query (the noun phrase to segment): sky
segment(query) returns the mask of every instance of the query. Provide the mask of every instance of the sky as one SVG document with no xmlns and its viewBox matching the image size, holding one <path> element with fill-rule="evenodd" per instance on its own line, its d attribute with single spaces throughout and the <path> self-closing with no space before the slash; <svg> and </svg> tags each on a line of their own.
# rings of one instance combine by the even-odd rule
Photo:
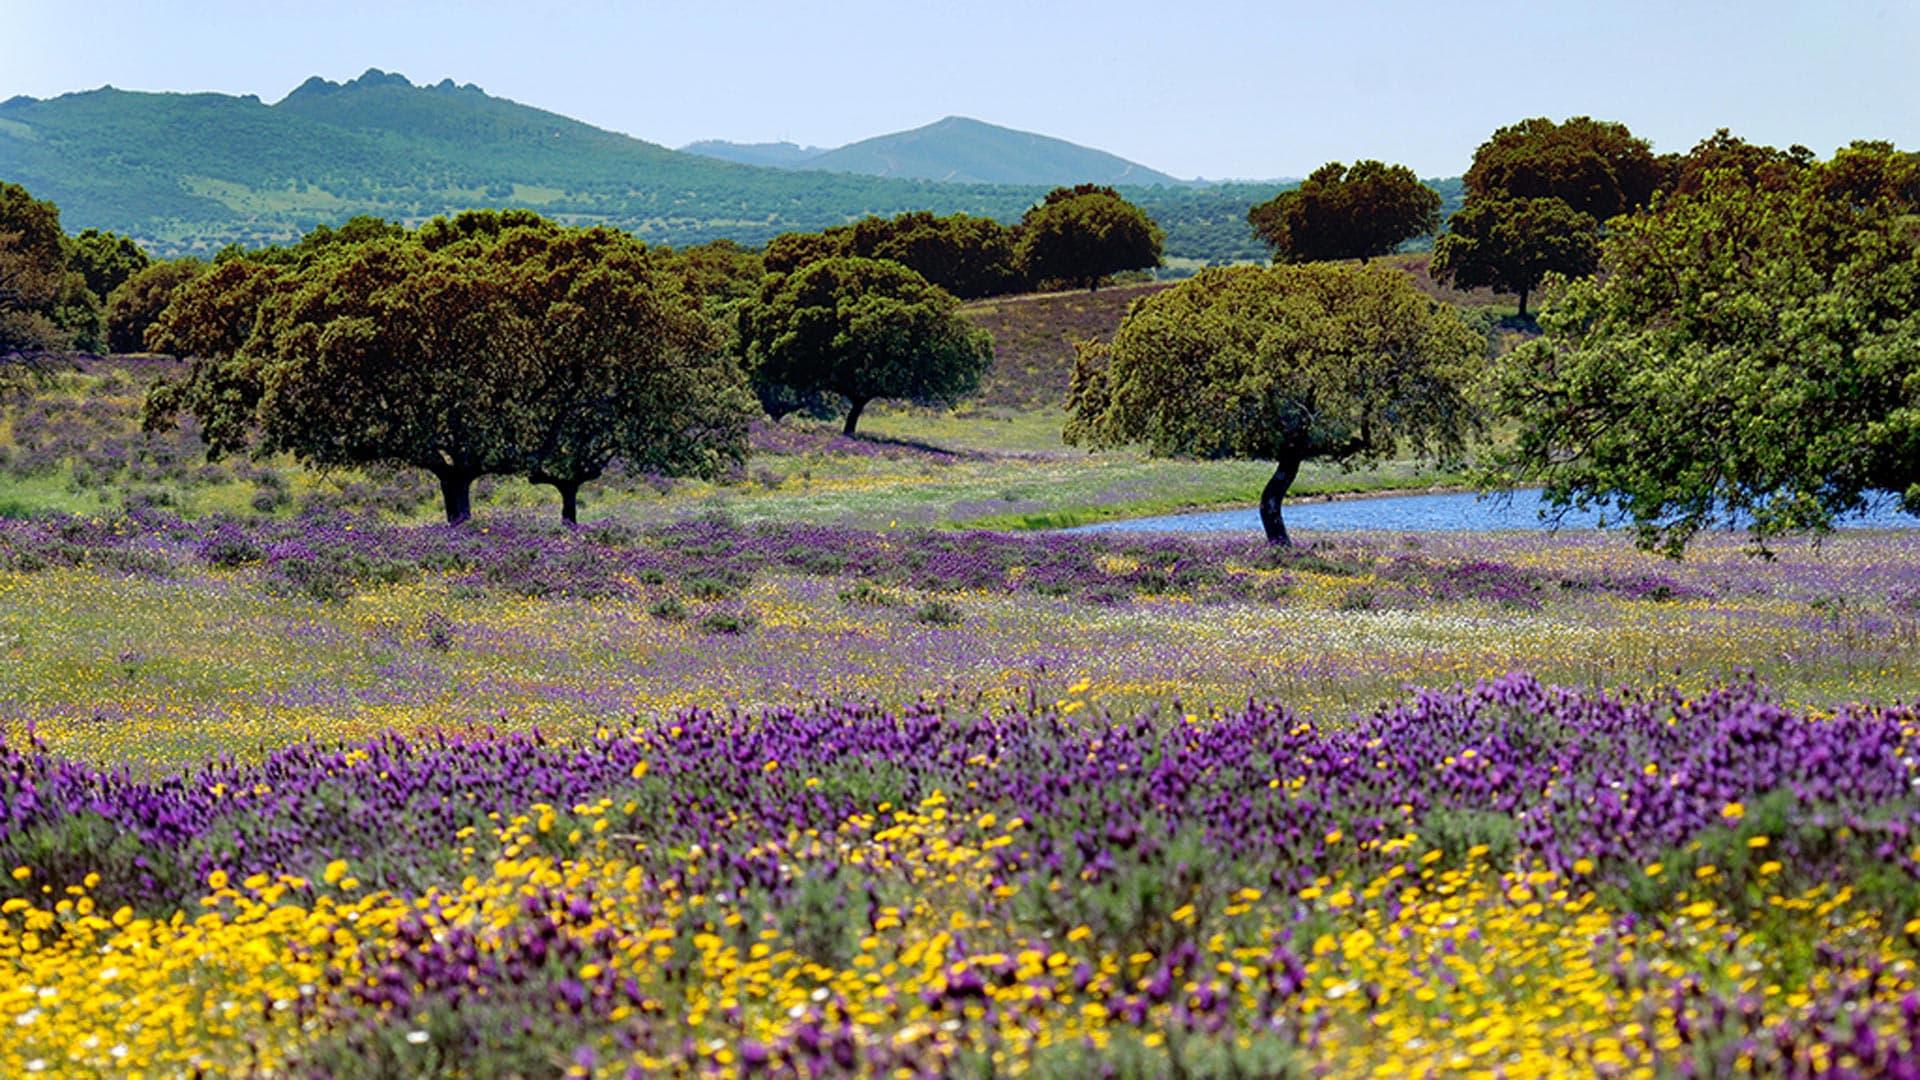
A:
<svg viewBox="0 0 1920 1080">
<path fill-rule="evenodd" d="M 1083 2 L 801 2 L 470 3 L 105 0 L 0 0 L 0 99 L 99 88 L 253 94 L 272 103 L 313 74 L 344 81 L 373 66 L 428 84 L 444 78 L 671 147 L 706 138 L 834 146 L 959 114 L 1090 145 L 1185 178 L 1299 177 L 1325 161 L 1372 157 L 1408 165 L 1424 176 L 1458 175 L 1493 129 L 1526 117 L 1586 115 L 1623 122 L 1662 152 L 1684 150 L 1722 126 L 1756 143 L 1807 145 L 1822 155 L 1859 137 L 1920 149 L 1920 0 L 1690 0 L 1491 3 L 1323 0 L 1317 3 Z"/>
</svg>

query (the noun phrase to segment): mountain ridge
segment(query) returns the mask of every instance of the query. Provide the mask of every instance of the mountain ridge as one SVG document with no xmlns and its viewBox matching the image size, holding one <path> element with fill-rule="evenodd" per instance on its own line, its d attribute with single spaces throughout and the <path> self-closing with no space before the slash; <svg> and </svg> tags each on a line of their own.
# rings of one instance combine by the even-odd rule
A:
<svg viewBox="0 0 1920 1080">
<path fill-rule="evenodd" d="M 1193 183 L 1124 158 L 1058 138 L 954 114 L 920 127 L 870 137 L 829 149 L 800 148 L 791 143 L 743 144 L 708 139 L 680 149 L 726 159 L 798 170 L 813 170 L 945 182 L 1059 186 L 1086 182 L 1134 186 L 1189 186 Z"/>
<path fill-rule="evenodd" d="M 744 164 L 685 153 L 446 80 L 419 86 L 399 74 L 372 69 L 345 83 L 310 77 L 271 105 L 254 95 L 134 91 L 105 87 L 41 99 L 19 96 L 0 104 L 0 176 L 58 204 L 68 229 L 103 228 L 131 236 L 158 255 L 211 254 L 230 242 L 250 246 L 288 241 L 314 227 L 368 213 L 406 223 L 474 207 L 524 206 L 568 223 L 617 225 L 652 243 L 682 245 L 723 238 L 755 246 L 784 231 L 814 231 L 863 217 L 923 210 L 1017 220 L 1052 184 L 956 183 Z M 1275 185 L 1126 188 L 1165 229 L 1169 257 L 1194 261 L 1257 258 L 1262 252 L 1245 225 L 1246 208 L 1274 193 Z"/>
</svg>

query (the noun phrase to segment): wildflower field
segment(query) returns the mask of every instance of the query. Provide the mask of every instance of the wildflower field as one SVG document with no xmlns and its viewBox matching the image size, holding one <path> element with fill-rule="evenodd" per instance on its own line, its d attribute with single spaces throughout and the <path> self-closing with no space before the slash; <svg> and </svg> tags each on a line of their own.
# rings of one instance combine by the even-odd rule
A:
<svg viewBox="0 0 1920 1080">
<path fill-rule="evenodd" d="M 617 473 L 589 491 L 586 526 L 562 528 L 542 491 L 507 481 L 480 492 L 480 519 L 458 529 L 426 524 L 434 489 L 406 471 L 307 471 L 284 460 L 208 462 L 192 426 L 142 433 L 137 406 L 163 361 L 85 362 L 3 410 L 0 446 L 0 1076 L 1549 1076 L 1912 1075 L 1920 1046 L 1920 745 L 1920 533 L 1848 532 L 1755 555 L 1743 536 L 1706 536 L 1678 563 L 1594 533 L 1311 536 L 1291 551 L 1244 539 L 990 531 L 1252 499 L 1266 467 L 1066 451 L 1038 390 L 965 416 L 879 412 L 862 441 L 794 422 L 756 428 L 751 470 L 717 485 Z M 1444 483 L 1448 477 L 1392 464 L 1376 473 L 1302 475 L 1307 493 Z"/>
<path fill-rule="evenodd" d="M 1320 537 L 1290 553 L 1245 540 L 1003 534 L 690 517 L 648 526 L 608 518 L 577 531 L 505 514 L 456 530 L 346 514 L 193 518 L 141 511 L 0 520 L 0 1024 L 0 1076 L 762 1075 L 1911 1075 L 1919 1044 L 1920 717 L 1902 704 L 1920 684 L 1920 536 L 1853 532 L 1756 560 L 1737 537 L 1713 538 L 1677 564 L 1598 535 Z"/>
</svg>

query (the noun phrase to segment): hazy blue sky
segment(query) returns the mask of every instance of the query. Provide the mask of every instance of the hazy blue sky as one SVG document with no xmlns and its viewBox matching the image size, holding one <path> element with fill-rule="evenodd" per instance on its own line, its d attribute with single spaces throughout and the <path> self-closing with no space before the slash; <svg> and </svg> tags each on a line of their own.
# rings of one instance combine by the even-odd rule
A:
<svg viewBox="0 0 1920 1080">
<path fill-rule="evenodd" d="M 1823 155 L 1851 138 L 1874 137 L 1920 147 L 1920 0 L 1808 3 L 1762 0 L 1474 3 L 1326 1 L 1312 4 L 1155 2 L 784 3 L 468 3 L 96 0 L 0 0 L 0 96 L 54 94 L 93 87 L 250 93 L 275 102 L 311 73 L 341 80 L 375 66 L 427 83 L 447 78 L 669 146 L 705 138 L 833 145 L 958 114 L 1064 137 L 1185 177 L 1299 176 L 1327 159 L 1386 158 L 1428 175 L 1457 174 L 1493 128 L 1530 115 L 1587 115 L 1623 121 L 1662 151 L 1683 149 L 1722 125 L 1756 142 L 1806 144 Z"/>
</svg>

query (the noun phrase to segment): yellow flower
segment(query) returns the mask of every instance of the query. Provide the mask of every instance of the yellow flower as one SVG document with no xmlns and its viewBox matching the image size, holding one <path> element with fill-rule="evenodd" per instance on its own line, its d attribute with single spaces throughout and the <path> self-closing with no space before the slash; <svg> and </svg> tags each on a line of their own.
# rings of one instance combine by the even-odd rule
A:
<svg viewBox="0 0 1920 1080">
<path fill-rule="evenodd" d="M 21 881 L 26 881 L 31 877 L 32 871 L 29 867 L 23 866 L 19 866 L 12 870 L 11 875 L 14 880 Z"/>
<path fill-rule="evenodd" d="M 1656 861 L 1647 865 L 1644 869 L 1646 876 L 1650 878 L 1658 878 L 1664 870 L 1664 864 Z"/>
<path fill-rule="evenodd" d="M 1593 872 L 1595 865 L 1590 859 L 1582 858 L 1575 861 L 1573 865 L 1573 869 L 1577 874 L 1586 875 Z"/>
<path fill-rule="evenodd" d="M 630 773 L 631 778 L 636 780 L 644 778 L 647 774 L 649 766 L 647 762 L 643 760 L 634 765 Z"/>
<path fill-rule="evenodd" d="M 1750 838 L 1747 842 L 1747 847 L 1751 849 L 1759 849 L 1767 847 L 1770 843 L 1769 838 L 1763 835 Z"/>
<path fill-rule="evenodd" d="M 1744 815 L 1745 809 L 1742 803 L 1735 801 L 1725 805 L 1721 812 L 1722 818 L 1731 821 L 1739 821 Z"/>
<path fill-rule="evenodd" d="M 349 867 L 347 861 L 343 859 L 337 859 L 328 863 L 322 875 L 324 882 L 329 885 L 338 884 L 347 874 Z"/>
<path fill-rule="evenodd" d="M 1695 878 L 1702 880 L 1712 879 L 1717 873 L 1717 868 L 1711 864 L 1703 865 L 1696 869 L 1695 874 Z"/>
<path fill-rule="evenodd" d="M 229 880 L 227 872 L 223 870 L 216 870 L 209 874 L 207 881 L 208 887 L 213 890 L 220 890 L 227 887 Z"/>
</svg>

